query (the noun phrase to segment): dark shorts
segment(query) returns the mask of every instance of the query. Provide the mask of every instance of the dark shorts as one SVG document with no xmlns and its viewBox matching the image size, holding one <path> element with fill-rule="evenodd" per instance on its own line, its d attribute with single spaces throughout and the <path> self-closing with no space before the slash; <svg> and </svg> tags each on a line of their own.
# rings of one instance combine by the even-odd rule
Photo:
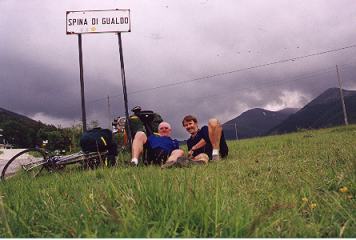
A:
<svg viewBox="0 0 356 240">
<path fill-rule="evenodd" d="M 169 154 L 165 153 L 165 151 L 164 150 L 159 148 L 151 149 L 149 147 L 148 152 L 147 159 L 149 164 L 154 164 L 161 165 L 165 163 L 169 156 Z"/>
<path fill-rule="evenodd" d="M 135 134 L 139 131 L 141 131 L 145 133 L 146 133 L 145 127 L 144 126 L 140 120 L 136 117 L 137 118 L 130 118 L 130 128 L 132 137 L 134 138 Z"/>
<path fill-rule="evenodd" d="M 219 151 L 222 158 L 224 158 L 228 156 L 228 152 L 229 150 L 224 136 L 224 132 L 222 132 L 222 134 L 220 142 L 220 151 Z"/>
</svg>

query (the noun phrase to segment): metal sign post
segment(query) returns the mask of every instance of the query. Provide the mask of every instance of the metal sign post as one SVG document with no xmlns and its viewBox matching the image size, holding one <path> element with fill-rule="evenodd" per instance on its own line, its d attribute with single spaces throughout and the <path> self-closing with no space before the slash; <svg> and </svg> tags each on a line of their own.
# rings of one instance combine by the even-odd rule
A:
<svg viewBox="0 0 356 240">
<path fill-rule="evenodd" d="M 120 57 L 121 69 L 121 74 L 123 90 L 124 99 L 125 107 L 126 125 L 126 129 L 128 138 L 129 148 L 131 149 L 132 142 L 130 126 L 130 121 L 128 109 L 128 103 L 126 85 L 125 71 L 124 67 L 123 54 L 122 45 L 121 34 L 119 31 L 118 36 L 118 40 Z"/>
<path fill-rule="evenodd" d="M 78 40 L 79 58 L 80 76 L 81 97 L 82 116 L 82 128 L 84 133 L 87 130 L 86 117 L 85 103 L 84 88 L 84 83 L 83 68 L 83 64 L 82 45 L 82 35 L 80 34 L 78 34 Z"/>
<path fill-rule="evenodd" d="M 124 97 L 125 109 L 125 113 L 127 121 L 127 130 L 130 149 L 132 142 L 131 137 L 127 95 L 125 73 L 122 49 L 121 32 L 131 32 L 130 9 L 116 9 L 114 10 L 97 10 L 75 11 L 66 11 L 66 34 L 78 34 L 79 55 L 80 71 L 81 94 L 82 110 L 83 131 L 86 131 L 86 114 L 85 109 L 84 86 L 83 71 L 82 48 L 82 41 L 81 34 L 94 33 L 117 33 L 118 35 L 119 51 L 120 55 L 122 84 Z"/>
</svg>

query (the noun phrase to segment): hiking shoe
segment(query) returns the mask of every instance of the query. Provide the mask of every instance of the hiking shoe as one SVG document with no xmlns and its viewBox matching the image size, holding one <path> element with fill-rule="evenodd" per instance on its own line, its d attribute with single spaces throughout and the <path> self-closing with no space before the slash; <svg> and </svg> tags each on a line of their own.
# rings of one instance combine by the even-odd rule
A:
<svg viewBox="0 0 356 240">
<path fill-rule="evenodd" d="M 220 160 L 220 156 L 218 155 L 213 155 L 212 157 L 212 161 L 219 161 Z"/>
<path fill-rule="evenodd" d="M 178 162 L 175 161 L 169 161 L 167 162 L 161 166 L 161 169 L 170 168 Z"/>
</svg>

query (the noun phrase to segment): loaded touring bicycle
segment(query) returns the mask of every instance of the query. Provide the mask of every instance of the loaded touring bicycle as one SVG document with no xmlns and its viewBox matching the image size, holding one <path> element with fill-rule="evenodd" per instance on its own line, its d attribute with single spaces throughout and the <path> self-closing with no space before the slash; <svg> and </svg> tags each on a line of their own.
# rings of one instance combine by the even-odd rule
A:
<svg viewBox="0 0 356 240">
<path fill-rule="evenodd" d="M 64 169 L 67 165 L 78 164 L 84 169 L 94 169 L 102 165 L 106 165 L 111 166 L 115 165 L 117 152 L 117 144 L 112 142 L 112 132 L 106 129 L 95 128 L 84 133 L 81 138 L 81 151 L 68 155 L 61 156 L 49 153 L 43 149 L 37 148 L 31 148 L 23 150 L 11 158 L 5 165 L 1 173 L 1 180 L 3 181 L 11 177 L 26 175 L 33 178 L 38 176 L 44 172 L 54 172 Z M 146 130 L 147 135 L 153 134 L 154 130 L 151 123 L 157 114 L 152 111 L 141 111 L 141 107 L 136 107 L 132 110 L 135 116 L 140 119 Z M 116 131 L 123 131 L 124 143 L 127 147 L 127 138 L 125 129 L 126 123 L 126 119 L 123 117 L 117 119 L 112 123 Z M 155 163 L 149 160 L 150 152 L 145 149 L 144 160 L 145 165 Z M 162 121 L 160 117 L 159 122 Z M 134 134 L 136 132 L 130 131 Z"/>
</svg>

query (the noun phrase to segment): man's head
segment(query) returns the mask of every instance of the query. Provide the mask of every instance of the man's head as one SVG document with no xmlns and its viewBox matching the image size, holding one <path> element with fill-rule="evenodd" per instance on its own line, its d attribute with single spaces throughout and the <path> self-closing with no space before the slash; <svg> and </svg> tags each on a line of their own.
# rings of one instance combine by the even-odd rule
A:
<svg viewBox="0 0 356 240">
<path fill-rule="evenodd" d="M 197 118 L 191 115 L 188 115 L 183 118 L 182 123 L 183 127 L 192 135 L 194 135 L 198 132 L 199 128 L 198 127 L 198 123 Z"/>
<path fill-rule="evenodd" d="M 158 132 L 160 136 L 170 136 L 171 134 L 172 129 L 171 128 L 170 124 L 166 122 L 161 122 L 158 127 Z"/>
</svg>

